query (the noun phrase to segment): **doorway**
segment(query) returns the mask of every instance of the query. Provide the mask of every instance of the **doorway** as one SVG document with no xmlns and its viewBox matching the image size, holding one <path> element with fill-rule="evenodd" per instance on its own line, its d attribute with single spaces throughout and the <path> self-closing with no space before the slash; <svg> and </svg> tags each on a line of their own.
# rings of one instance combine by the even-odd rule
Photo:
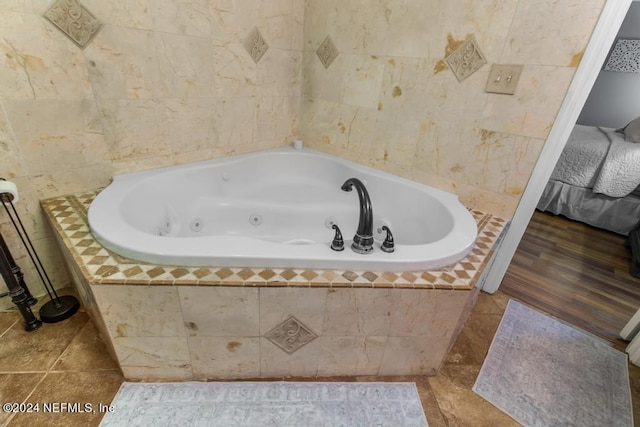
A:
<svg viewBox="0 0 640 427">
<path fill-rule="evenodd" d="M 479 288 L 488 293 L 493 293 L 498 290 L 535 210 L 538 202 L 582 109 L 599 73 L 605 59 L 633 0 L 608 0 L 605 5 L 561 107 L 531 176 L 512 219 L 504 235 L 495 248 L 493 256 L 479 282 Z"/>
</svg>

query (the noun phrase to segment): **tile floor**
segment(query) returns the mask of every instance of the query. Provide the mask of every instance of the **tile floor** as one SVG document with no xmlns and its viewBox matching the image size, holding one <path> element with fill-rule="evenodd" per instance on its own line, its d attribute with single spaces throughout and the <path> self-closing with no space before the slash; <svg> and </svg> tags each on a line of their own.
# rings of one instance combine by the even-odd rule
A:
<svg viewBox="0 0 640 427">
<path fill-rule="evenodd" d="M 35 332 L 25 332 L 23 320 L 17 311 L 0 312 L 0 402 L 41 402 L 40 413 L 23 413 L 13 414 L 0 412 L 0 424 L 11 426 L 94 426 L 99 424 L 103 415 L 98 410 L 100 404 L 108 406 L 123 380 L 115 363 L 111 360 L 86 313 L 81 311 L 69 319 L 55 324 L 45 324 Z M 436 377 L 362 377 L 340 378 L 339 381 L 415 381 L 417 385 L 430 427 L 459 426 L 517 426 L 518 424 L 471 390 L 508 301 L 508 296 L 499 292 L 491 296 L 482 292 L 470 318 Z M 96 412 L 74 413 L 43 413 L 42 403 L 89 403 Z M 635 422 L 640 425 L 640 368 L 629 365 Z"/>
</svg>

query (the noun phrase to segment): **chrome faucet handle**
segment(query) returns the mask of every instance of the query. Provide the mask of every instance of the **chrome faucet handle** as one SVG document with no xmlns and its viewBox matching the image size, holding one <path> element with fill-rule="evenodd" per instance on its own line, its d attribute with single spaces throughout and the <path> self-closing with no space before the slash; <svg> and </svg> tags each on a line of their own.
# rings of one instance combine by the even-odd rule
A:
<svg viewBox="0 0 640 427">
<path fill-rule="evenodd" d="M 331 228 L 335 230 L 335 235 L 333 240 L 331 244 L 331 249 L 335 251 L 343 251 L 344 249 L 344 242 L 341 231 L 340 230 L 337 224 L 333 224 Z"/>
<path fill-rule="evenodd" d="M 386 226 L 382 226 L 382 230 L 387 232 L 386 233 L 386 237 L 381 246 L 381 250 L 388 253 L 394 252 L 394 247 L 395 245 L 393 236 L 389 228 L 385 225 Z"/>
</svg>

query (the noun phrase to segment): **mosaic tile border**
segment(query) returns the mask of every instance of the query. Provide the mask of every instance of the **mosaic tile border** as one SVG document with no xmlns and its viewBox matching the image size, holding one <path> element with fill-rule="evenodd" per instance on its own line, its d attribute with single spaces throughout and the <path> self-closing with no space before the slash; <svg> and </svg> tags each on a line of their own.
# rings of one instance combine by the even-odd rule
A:
<svg viewBox="0 0 640 427">
<path fill-rule="evenodd" d="M 478 225 L 478 238 L 470 254 L 458 263 L 438 270 L 405 272 L 386 272 L 364 271 L 267 268 L 200 267 L 165 266 L 140 262 L 122 257 L 106 249 L 94 239 L 89 229 L 87 217 L 88 207 L 100 190 L 53 198 L 41 201 L 43 210 L 89 283 L 118 285 L 188 285 L 272 287 L 387 288 L 401 288 L 467 290 L 472 289 L 489 259 L 493 247 L 506 225 L 507 221 L 476 210 L 470 210 Z"/>
</svg>

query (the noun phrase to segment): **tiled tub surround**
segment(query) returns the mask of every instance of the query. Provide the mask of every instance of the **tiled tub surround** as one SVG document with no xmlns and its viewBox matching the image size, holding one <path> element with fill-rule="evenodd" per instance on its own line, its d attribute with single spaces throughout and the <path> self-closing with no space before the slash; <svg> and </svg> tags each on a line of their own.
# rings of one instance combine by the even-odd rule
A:
<svg viewBox="0 0 640 427">
<path fill-rule="evenodd" d="M 333 0 L 280 1 L 78 0 L 103 26 L 82 50 L 43 16 L 54 0 L 0 1 L 2 28 L 0 77 L 0 167 L 4 176 L 17 184 L 23 197 L 16 207 L 56 287 L 70 283 L 51 232 L 42 217 L 38 200 L 105 187 L 113 175 L 276 147 L 300 137 L 307 146 L 458 194 L 464 204 L 511 219 L 605 1 L 480 0 L 463 4 L 444 0 L 424 2 L 394 0 L 349 2 Z M 489 63 L 460 83 L 443 60 L 473 35 Z M 484 93 L 491 63 L 525 65 L 514 96 Z M 7 217 L 0 213 L 0 228 L 35 295 L 45 293 Z M 243 45 L 256 27 L 269 47 L 257 64 Z M 317 52 L 329 36 L 333 46 L 324 57 L 334 59 L 326 69 Z"/>
<path fill-rule="evenodd" d="M 80 296 L 127 379 L 183 380 L 196 379 L 307 376 L 435 374 L 474 304 L 477 290 L 474 286 L 505 224 L 504 220 L 473 210 L 478 225 L 478 239 L 471 253 L 460 262 L 437 271 L 395 273 L 391 272 L 308 270 L 288 269 L 175 267 L 146 264 L 120 257 L 101 247 L 89 233 L 86 212 L 97 191 L 45 200 L 41 204 L 55 231 Z"/>
</svg>

